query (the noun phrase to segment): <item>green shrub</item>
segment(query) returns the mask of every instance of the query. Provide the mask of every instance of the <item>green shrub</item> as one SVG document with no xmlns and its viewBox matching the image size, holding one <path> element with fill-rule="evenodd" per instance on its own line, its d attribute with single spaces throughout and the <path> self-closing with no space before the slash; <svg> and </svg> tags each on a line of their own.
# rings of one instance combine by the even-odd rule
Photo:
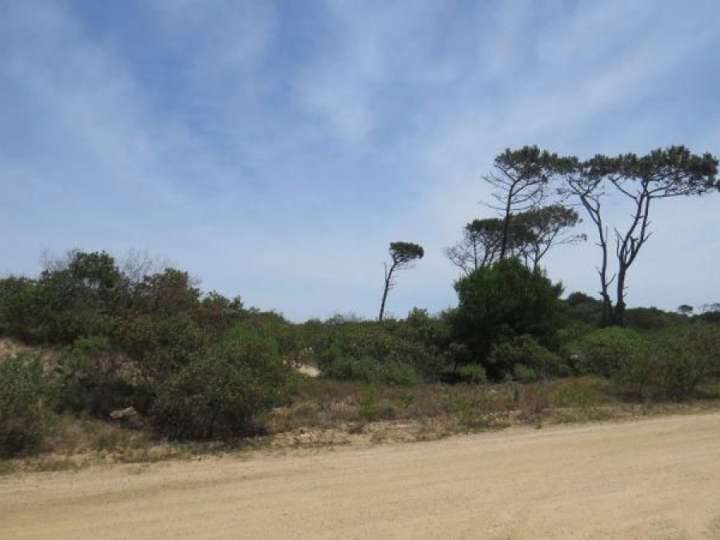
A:
<svg viewBox="0 0 720 540">
<path fill-rule="evenodd" d="M 566 307 L 565 316 L 571 321 L 577 322 L 592 327 L 597 327 L 600 323 L 602 319 L 603 309 L 603 305 L 602 301 L 581 292 L 575 292 L 570 294 L 564 302 Z"/>
<path fill-rule="evenodd" d="M 581 374 L 597 374 L 608 378 L 627 361 L 633 361 L 648 346 L 647 339 L 635 331 L 618 327 L 608 327 L 588 333 L 579 340 L 565 347 L 565 353 L 574 370 Z"/>
<path fill-rule="evenodd" d="M 279 403 L 289 394 L 290 370 L 279 360 L 276 344 L 269 340 L 251 336 L 235 336 L 231 335 L 209 348 L 195 354 L 187 365 L 159 385 L 157 399 L 151 411 L 152 419 L 159 432 L 172 438 L 187 439 L 204 439 L 227 438 L 249 435 L 259 430 L 258 416 Z"/>
<path fill-rule="evenodd" d="M 394 333 L 390 322 L 386 324 L 349 322 L 326 327 L 326 334 L 312 345 L 316 364 L 325 373 L 332 371 L 352 369 L 345 365 L 346 361 L 365 362 L 369 358 L 378 365 L 387 366 L 398 364 L 412 368 L 415 373 L 430 381 L 437 379 L 445 364 L 445 359 L 438 353 L 422 344 L 405 339 Z"/>
<path fill-rule="evenodd" d="M 487 382 L 487 374 L 483 366 L 476 364 L 466 364 L 458 367 L 455 372 L 456 376 L 456 382 L 471 384 L 483 384 Z"/>
<path fill-rule="evenodd" d="M 141 282 L 135 286 L 132 297 L 132 311 L 138 313 L 151 314 L 156 316 L 167 317 L 183 314 L 187 314 L 199 307 L 200 290 L 193 286 L 192 281 L 188 273 L 172 268 L 167 268 L 162 272 L 144 276 Z"/>
<path fill-rule="evenodd" d="M 559 297 L 562 288 L 551 283 L 542 273 L 530 271 L 518 260 L 513 258 L 498 262 L 492 266 L 478 269 L 455 284 L 459 299 L 459 304 L 451 319 L 456 340 L 466 345 L 476 361 L 485 362 L 495 345 L 527 333 L 546 346 L 553 341 L 561 308 Z M 497 380 L 505 377 L 509 372 L 500 364 L 486 363 L 486 368 L 490 377 Z"/>
<path fill-rule="evenodd" d="M 141 374 L 148 382 L 161 381 L 175 373 L 188 364 L 194 353 L 202 349 L 208 337 L 194 320 L 187 313 L 169 316 L 155 315 L 138 315 L 119 323 L 113 337 L 114 342 L 135 362 Z"/>
<path fill-rule="evenodd" d="M 29 356 L 18 356 L 0 362 L 0 456 L 10 456 L 23 453 L 29 453 L 39 449 L 45 436 L 56 394 L 56 389 L 53 379 L 45 371 L 40 359 Z"/>
<path fill-rule="evenodd" d="M 28 298 L 34 308 L 33 318 L 30 322 L 32 329 L 31 340 L 57 344 L 69 344 L 79 337 L 109 334 L 112 330 L 117 312 L 125 303 L 128 292 L 125 282 L 112 257 L 104 252 L 87 253 L 75 250 L 68 253 L 65 259 L 48 265 L 35 282 L 32 296 Z"/>
<path fill-rule="evenodd" d="M 390 385 L 403 386 L 412 386 L 418 384 L 420 381 L 420 377 L 412 366 L 396 361 L 391 361 L 381 366 L 380 374 L 380 382 Z"/>
<path fill-rule="evenodd" d="M 392 420 L 397 416 L 397 412 L 392 403 L 387 400 L 383 400 L 379 399 L 375 387 L 370 386 L 358 402 L 359 408 L 358 413 L 361 419 L 370 422 L 380 420 Z"/>
<path fill-rule="evenodd" d="M 524 335 L 496 346 L 488 359 L 488 363 L 498 372 L 510 374 L 517 380 L 528 382 L 543 378 L 555 376 L 569 376 L 570 369 L 562 358 L 542 346 L 532 336 Z"/>
<path fill-rule="evenodd" d="M 37 306 L 36 297 L 37 285 L 34 280 L 20 277 L 9 277 L 0 280 L 0 335 L 12 336 L 27 341 L 33 341 L 37 336 Z"/>
<path fill-rule="evenodd" d="M 620 391 L 638 398 L 651 399 L 669 398 L 675 400 L 681 400 L 692 396 L 700 385 L 720 376 L 720 328 L 709 325 L 697 325 L 676 327 L 662 334 L 657 334 L 651 347 L 637 353 L 625 357 L 613 374 L 616 385 Z"/>
<path fill-rule="evenodd" d="M 402 386 L 412 386 L 420 382 L 420 378 L 411 366 L 395 361 L 390 361 L 383 364 L 370 357 L 366 356 L 359 359 L 344 357 L 325 365 L 322 372 L 324 376 L 336 380 L 362 382 L 370 384 L 384 384 Z"/>
<path fill-rule="evenodd" d="M 142 412 L 147 412 L 152 398 L 151 388 L 137 381 L 127 357 L 113 348 L 107 338 L 102 337 L 78 338 L 71 346 L 64 348 L 61 352 L 57 368 L 60 389 L 58 406 L 62 409 L 77 412 L 85 412 L 91 415 L 106 418 L 114 410 L 132 406 Z"/>
<path fill-rule="evenodd" d="M 677 313 L 667 312 L 654 307 L 647 307 L 635 308 L 627 309 L 624 314 L 624 322 L 627 327 L 640 330 L 654 330 L 666 328 L 686 322 L 686 317 Z"/>
<path fill-rule="evenodd" d="M 514 380 L 525 383 L 534 382 L 538 381 L 542 378 L 541 374 L 534 369 L 527 366 L 521 363 L 518 363 L 513 366 L 513 370 L 512 372 Z"/>
</svg>

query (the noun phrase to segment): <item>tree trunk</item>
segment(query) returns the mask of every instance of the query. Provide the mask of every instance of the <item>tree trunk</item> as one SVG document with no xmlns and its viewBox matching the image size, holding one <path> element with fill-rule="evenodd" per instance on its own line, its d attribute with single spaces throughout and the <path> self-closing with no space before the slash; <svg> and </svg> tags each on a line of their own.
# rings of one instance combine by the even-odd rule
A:
<svg viewBox="0 0 720 540">
<path fill-rule="evenodd" d="M 513 193 L 512 188 L 508 194 L 506 203 L 505 214 L 503 225 L 502 242 L 501 246 L 501 250 L 499 260 L 504 260 L 505 258 L 507 249 L 509 232 L 509 227 L 511 214 Z"/>
<path fill-rule="evenodd" d="M 386 271 L 384 287 L 381 303 L 378 319 L 381 323 L 383 320 L 386 302 L 388 294 L 391 284 L 392 274 L 395 268 L 395 263 L 390 268 L 390 269 Z"/>
<path fill-rule="evenodd" d="M 614 308 L 611 324 L 614 326 L 624 326 L 625 303 L 624 300 L 625 289 L 626 271 L 627 270 L 622 263 L 618 273 L 617 292 L 616 302 Z"/>
</svg>

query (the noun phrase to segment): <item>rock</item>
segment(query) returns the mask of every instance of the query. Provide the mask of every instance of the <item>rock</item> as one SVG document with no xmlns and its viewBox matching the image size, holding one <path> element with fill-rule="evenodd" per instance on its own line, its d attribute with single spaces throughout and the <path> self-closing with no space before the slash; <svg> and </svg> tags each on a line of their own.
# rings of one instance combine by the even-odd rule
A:
<svg viewBox="0 0 720 540">
<path fill-rule="evenodd" d="M 115 410 L 110 413 L 110 418 L 114 421 L 121 423 L 133 428 L 139 428 L 143 426 L 142 420 L 138 412 L 132 406 L 124 409 Z"/>
</svg>

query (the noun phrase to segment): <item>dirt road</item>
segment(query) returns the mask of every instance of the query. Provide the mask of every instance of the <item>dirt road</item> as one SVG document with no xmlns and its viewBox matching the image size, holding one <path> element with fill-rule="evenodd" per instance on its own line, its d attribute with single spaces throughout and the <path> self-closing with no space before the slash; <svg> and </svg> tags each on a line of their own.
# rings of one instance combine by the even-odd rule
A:
<svg viewBox="0 0 720 540">
<path fill-rule="evenodd" d="M 22 474 L 0 478 L 0 538 L 408 538 L 720 538 L 720 414 L 663 418 L 630 423 L 515 431 L 453 438 L 442 441 L 360 449 L 322 450 L 313 455 L 257 456 L 244 460 L 232 457 L 154 464 L 141 471 L 137 466 L 111 466 L 75 472 Z"/>
</svg>

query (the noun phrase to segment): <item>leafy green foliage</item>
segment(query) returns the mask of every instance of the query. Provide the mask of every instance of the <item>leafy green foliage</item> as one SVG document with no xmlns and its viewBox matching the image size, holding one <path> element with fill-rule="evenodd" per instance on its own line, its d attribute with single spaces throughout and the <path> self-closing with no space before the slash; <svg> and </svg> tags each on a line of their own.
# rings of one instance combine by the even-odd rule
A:
<svg viewBox="0 0 720 540">
<path fill-rule="evenodd" d="M 0 280 L 0 335 L 13 336 L 26 341 L 32 341 L 36 338 L 37 328 L 37 286 L 35 281 L 27 278 L 19 277 L 9 277 Z"/>
<path fill-rule="evenodd" d="M 648 399 L 669 398 L 675 400 L 681 400 L 690 397 L 702 383 L 720 376 L 720 330 L 717 326 L 697 324 L 690 326 L 675 328 L 663 334 L 655 336 L 652 345 L 639 353 L 626 356 L 622 359 L 613 375 L 619 390 L 635 397 Z"/>
<path fill-rule="evenodd" d="M 397 265 L 406 264 L 417 259 L 421 259 L 424 255 L 424 249 L 419 245 L 414 243 L 397 241 L 399 242 L 391 242 L 389 250 L 393 263 Z"/>
<path fill-rule="evenodd" d="M 603 317 L 603 303 L 599 300 L 581 292 L 572 292 L 564 302 L 566 308 L 563 313 L 569 322 L 577 322 L 592 326 L 599 326 Z"/>
<path fill-rule="evenodd" d="M 403 270 L 411 267 L 413 261 L 421 259 L 424 255 L 424 249 L 419 245 L 414 243 L 397 241 L 390 243 L 389 252 L 391 259 L 391 263 L 385 266 L 384 287 L 378 319 L 379 321 L 383 320 L 386 302 L 389 290 L 393 288 L 396 284 L 395 280 L 397 271 Z"/>
<path fill-rule="evenodd" d="M 231 332 L 218 343 L 193 356 L 188 364 L 159 385 L 157 399 L 151 412 L 153 423 L 160 432 L 172 438 L 203 439 L 230 438 L 252 434 L 258 431 L 258 415 L 269 408 L 282 402 L 289 392 L 290 371 L 281 361 L 277 353 L 277 345 L 269 340 L 243 332 Z"/>
<path fill-rule="evenodd" d="M 466 364 L 459 367 L 455 372 L 457 376 L 456 380 L 459 382 L 469 384 L 483 384 L 487 382 L 487 374 L 485 368 L 478 364 Z"/>
<path fill-rule="evenodd" d="M 421 331 L 417 328 L 402 330 L 389 324 L 380 324 L 373 321 L 363 323 L 346 323 L 330 328 L 328 333 L 316 342 L 313 348 L 317 365 L 325 375 L 333 377 L 333 373 L 345 373 L 343 379 L 348 380 L 348 363 L 361 361 L 368 366 L 368 359 L 375 365 L 380 366 L 384 372 L 390 369 L 396 371 L 400 370 L 399 366 L 409 367 L 416 373 L 427 380 L 435 380 L 444 367 L 444 358 L 437 351 L 421 342 L 412 341 L 402 335 L 406 332 Z M 367 380 L 366 376 L 359 380 Z"/>
<path fill-rule="evenodd" d="M 420 382 L 420 378 L 414 369 L 409 365 L 396 361 L 389 361 L 383 364 L 368 356 L 357 359 L 353 358 L 338 358 L 326 367 L 322 374 L 326 377 L 342 381 L 352 381 L 402 386 L 412 386 Z"/>
<path fill-rule="evenodd" d="M 560 307 L 559 300 L 560 288 L 554 285 L 540 272 L 528 270 L 518 259 L 507 259 L 487 268 L 481 268 L 456 283 L 455 287 L 459 297 L 459 305 L 452 318 L 454 334 L 458 342 L 465 344 L 477 362 L 485 362 L 495 345 L 525 334 L 532 336 L 542 344 L 551 343 L 557 328 L 557 319 Z M 485 367 L 492 378 L 501 379 L 507 374 L 504 367 L 487 363 Z"/>
<path fill-rule="evenodd" d="M 39 449 L 53 410 L 108 418 L 111 412 L 132 406 L 140 414 L 138 426 L 153 424 L 158 432 L 172 438 L 203 439 L 230 438 L 260 431 L 266 411 L 293 395 L 294 381 L 306 381 L 289 368 L 307 363 L 318 365 L 324 377 L 313 382 L 321 385 L 354 386 L 364 392 L 358 415 L 364 419 L 392 418 L 401 409 L 373 396 L 376 389 L 403 394 L 423 393 L 423 382 L 467 383 L 453 389 L 440 384 L 441 393 L 460 390 L 482 393 L 485 389 L 469 386 L 509 379 L 526 382 L 578 373 L 603 374 L 602 383 L 634 398 L 683 399 L 719 376 L 720 326 L 700 323 L 709 317 L 668 313 L 652 308 L 626 310 L 626 321 L 635 330 L 616 328 L 596 329 L 604 303 L 578 292 L 560 302 L 561 287 L 514 258 L 481 267 L 456 283 L 460 306 L 435 316 L 415 307 L 406 318 L 373 323 L 351 315 L 293 324 L 277 313 L 246 309 L 239 298 L 229 299 L 217 293 L 203 294 L 187 273 L 171 268 L 145 275 L 120 270 L 109 254 L 72 251 L 62 262 L 50 264 L 36 279 L 12 277 L 0 280 L 0 334 L 53 347 L 51 370 L 29 357 L 0 363 L 0 453 L 7 455 Z M 398 265 L 409 263 L 423 253 L 418 245 L 395 246 Z"/>
<path fill-rule="evenodd" d="M 46 373 L 40 359 L 29 356 L 19 356 L 0 362 L 0 435 L 0 456 L 10 456 L 22 453 L 30 453 L 39 449 L 44 439 L 57 392 L 57 387 L 52 377 Z"/>
<path fill-rule="evenodd" d="M 681 325 L 687 322 L 683 316 L 676 313 L 667 312 L 654 307 L 647 308 L 637 308 L 627 309 L 624 314 L 624 322 L 626 327 L 641 330 L 657 330 L 680 324 Z"/>
<path fill-rule="evenodd" d="M 64 348 L 61 352 L 56 371 L 60 388 L 58 405 L 61 409 L 76 412 L 84 412 L 102 418 L 107 418 L 112 411 L 132 406 L 142 412 L 147 412 L 152 398 L 151 388 L 136 379 L 135 366 L 131 365 L 128 358 L 112 347 L 108 339 L 103 337 L 78 338 L 72 345 Z"/>
<path fill-rule="evenodd" d="M 163 316 L 142 314 L 119 322 L 113 336 L 113 341 L 129 356 L 134 360 L 142 376 L 148 381 L 159 381 L 185 366 L 193 355 L 202 349 L 207 343 L 207 336 L 199 325 L 187 314 Z"/>
<path fill-rule="evenodd" d="M 502 343 L 496 346 L 489 357 L 488 362 L 495 371 L 510 374 L 517 380 L 524 382 L 529 382 L 541 379 L 560 376 L 566 376 L 570 374 L 570 369 L 560 356 L 543 347 L 532 337 L 528 335 L 521 335 L 510 341 Z"/>
<path fill-rule="evenodd" d="M 595 374 L 608 377 L 618 370 L 622 363 L 629 359 L 635 358 L 647 348 L 647 340 L 639 333 L 633 330 L 616 327 L 608 327 L 590 332 L 577 341 L 568 345 L 565 349 L 566 354 L 575 371 L 581 374 Z"/>
</svg>

